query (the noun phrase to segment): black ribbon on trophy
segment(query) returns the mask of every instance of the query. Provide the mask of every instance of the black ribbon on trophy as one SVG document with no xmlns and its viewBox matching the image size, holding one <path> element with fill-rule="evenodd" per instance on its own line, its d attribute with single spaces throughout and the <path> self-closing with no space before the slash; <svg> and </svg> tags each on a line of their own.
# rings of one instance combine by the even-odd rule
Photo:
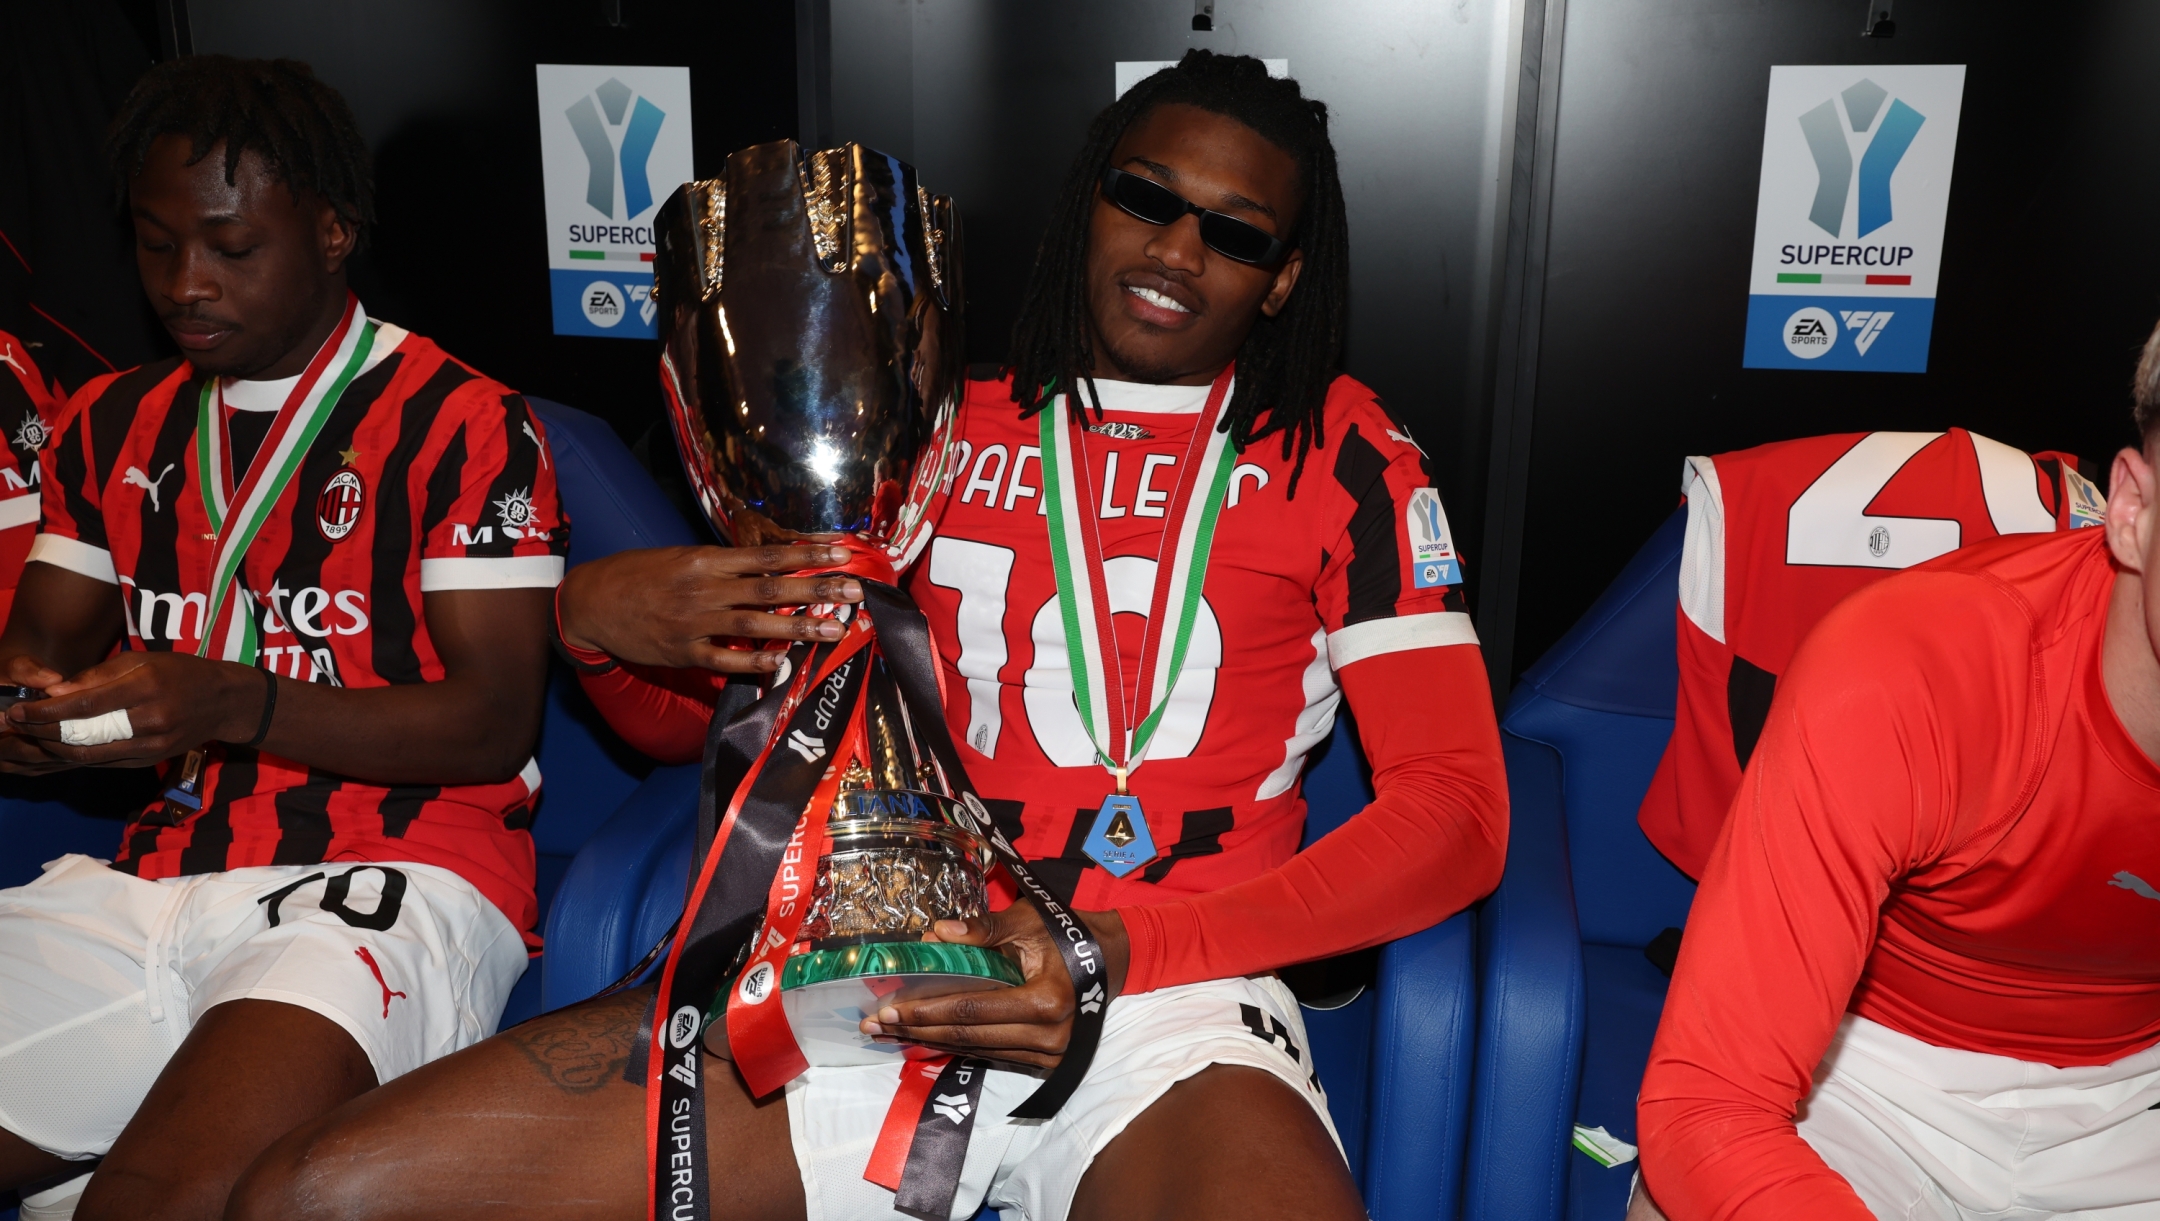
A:
<svg viewBox="0 0 2160 1221">
<path fill-rule="evenodd" d="M 771 686 L 727 685 L 708 734 L 699 823 L 700 864 L 631 1070 L 646 1087 L 652 1219 L 706 1221 L 710 1212 L 700 1048 L 731 1056 L 754 1095 L 765 1096 L 810 1066 L 896 1063 L 903 1051 L 860 1034 L 859 1021 L 889 1002 L 1024 983 L 1012 959 L 994 950 L 921 940 L 934 920 L 984 914 L 991 867 L 1003 865 L 1060 947 L 1077 1003 L 1065 1056 L 1012 1118 L 1052 1117 L 1087 1073 L 1111 996 L 1101 949 L 1081 919 L 1037 879 L 973 790 L 945 721 L 928 622 L 893 582 L 893 565 L 920 544 L 928 502 L 946 476 L 951 427 L 963 387 L 957 219 L 951 200 L 926 193 L 906 164 L 858 145 L 808 152 L 785 140 L 732 154 L 722 177 L 683 185 L 658 213 L 655 295 L 661 315 L 663 387 L 690 482 L 709 521 L 739 546 L 838 533 L 857 558 L 843 569 L 862 579 L 864 604 L 830 609 L 847 627 L 839 641 L 792 645 Z M 902 1098 L 921 1111 L 904 1148 L 865 1175 L 896 1190 L 896 1207 L 912 1216 L 945 1218 L 954 1199 L 987 1063 L 943 1056 L 903 1073 Z M 968 1101 L 928 1119 L 952 1089 Z"/>
</svg>

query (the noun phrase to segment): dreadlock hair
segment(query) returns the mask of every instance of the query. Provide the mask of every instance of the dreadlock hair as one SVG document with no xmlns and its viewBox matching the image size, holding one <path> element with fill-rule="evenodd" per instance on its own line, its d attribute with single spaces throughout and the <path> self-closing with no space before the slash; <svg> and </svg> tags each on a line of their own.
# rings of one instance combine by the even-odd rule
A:
<svg viewBox="0 0 2160 1221">
<path fill-rule="evenodd" d="M 151 68 L 130 91 L 109 131 L 106 145 L 123 205 L 130 181 L 140 173 L 153 142 L 169 133 L 188 137 L 191 147 L 187 164 L 194 165 L 223 144 L 226 183 L 233 184 L 244 151 L 252 147 L 297 199 L 310 192 L 329 203 L 362 241 L 374 218 L 371 159 L 347 102 L 304 63 L 289 59 L 241 59 L 223 55 L 198 55 L 168 61 Z"/>
<path fill-rule="evenodd" d="M 1284 459 L 1296 458 L 1288 490 L 1292 496 L 1309 450 L 1325 443 L 1322 410 L 1342 342 L 1348 292 L 1348 235 L 1336 156 L 1327 132 L 1327 105 L 1304 97 L 1295 80 L 1273 78 L 1260 59 L 1192 49 L 1175 65 L 1141 81 L 1094 119 L 1056 202 L 1024 296 L 1013 334 L 1013 397 L 1025 417 L 1045 408 L 1058 387 L 1075 388 L 1092 373 L 1094 357 L 1085 280 L 1090 219 L 1103 173 L 1119 140 L 1134 122 L 1159 106 L 1182 103 L 1239 121 L 1291 156 L 1302 173 L 1303 203 L 1288 245 L 1303 252 L 1303 266 L 1296 289 L 1276 317 L 1260 316 L 1236 356 L 1237 377 L 1222 425 L 1238 449 L 1279 432 Z M 1069 410 L 1083 411 L 1079 393 L 1067 394 Z"/>
</svg>

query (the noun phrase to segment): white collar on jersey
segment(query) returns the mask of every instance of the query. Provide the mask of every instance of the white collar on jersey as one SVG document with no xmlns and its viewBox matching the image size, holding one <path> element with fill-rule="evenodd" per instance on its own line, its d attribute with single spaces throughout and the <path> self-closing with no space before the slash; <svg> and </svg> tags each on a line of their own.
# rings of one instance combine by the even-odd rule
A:
<svg viewBox="0 0 2160 1221">
<path fill-rule="evenodd" d="M 223 403 L 237 411 L 271 413 L 280 410 L 303 373 L 286 378 L 271 380 L 223 379 L 220 391 Z M 362 374 L 373 368 L 398 347 L 408 333 L 402 327 L 379 321 L 376 342 L 361 370 Z M 355 325 L 365 323 L 367 316 L 363 308 L 356 311 Z"/>
<path fill-rule="evenodd" d="M 1187 386 L 1148 384 L 1098 378 L 1093 380 L 1102 406 L 1106 411 L 1160 414 L 1199 415 L 1204 409 L 1211 385 Z M 1093 408 L 1084 386 L 1081 391 L 1082 402 Z"/>
</svg>

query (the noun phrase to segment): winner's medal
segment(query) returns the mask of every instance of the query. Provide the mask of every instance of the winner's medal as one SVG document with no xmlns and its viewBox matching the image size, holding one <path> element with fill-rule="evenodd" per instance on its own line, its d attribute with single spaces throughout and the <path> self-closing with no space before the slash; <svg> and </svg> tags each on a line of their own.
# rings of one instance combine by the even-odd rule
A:
<svg viewBox="0 0 2160 1221">
<path fill-rule="evenodd" d="M 1218 425 L 1233 379 L 1233 368 L 1226 368 L 1214 382 L 1188 447 L 1167 512 L 1142 647 L 1143 705 L 1152 710 L 1134 726 L 1112 624 L 1099 530 L 1089 506 L 1098 503 L 1082 444 L 1086 427 L 1060 403 L 1039 413 L 1048 524 L 1061 618 L 1077 710 L 1100 762 L 1114 776 L 1114 788 L 1101 804 L 1081 850 L 1114 877 L 1123 878 L 1159 856 L 1141 802 L 1128 791 L 1128 776 L 1141 765 L 1165 714 L 1189 650 L 1216 525 L 1237 455 Z"/>
</svg>

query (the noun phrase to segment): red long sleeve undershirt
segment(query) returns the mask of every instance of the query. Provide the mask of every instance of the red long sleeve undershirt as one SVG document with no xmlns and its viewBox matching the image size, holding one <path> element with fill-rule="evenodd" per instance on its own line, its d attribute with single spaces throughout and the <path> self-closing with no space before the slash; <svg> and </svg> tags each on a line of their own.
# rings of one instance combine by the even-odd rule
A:
<svg viewBox="0 0 2160 1221">
<path fill-rule="evenodd" d="M 1374 801 L 1337 830 L 1277 867 L 1221 890 L 1157 905 L 1120 907 L 1130 946 L 1127 993 L 1247 974 L 1376 945 L 1432 926 L 1495 888 L 1504 865 L 1508 812 L 1504 768 L 1480 650 L 1469 644 L 1388 653 L 1350 664 L 1336 675 L 1355 717 L 1376 793 Z M 665 763 L 699 759 L 721 675 L 627 666 L 580 679 L 596 707 L 629 745 Z"/>
</svg>

